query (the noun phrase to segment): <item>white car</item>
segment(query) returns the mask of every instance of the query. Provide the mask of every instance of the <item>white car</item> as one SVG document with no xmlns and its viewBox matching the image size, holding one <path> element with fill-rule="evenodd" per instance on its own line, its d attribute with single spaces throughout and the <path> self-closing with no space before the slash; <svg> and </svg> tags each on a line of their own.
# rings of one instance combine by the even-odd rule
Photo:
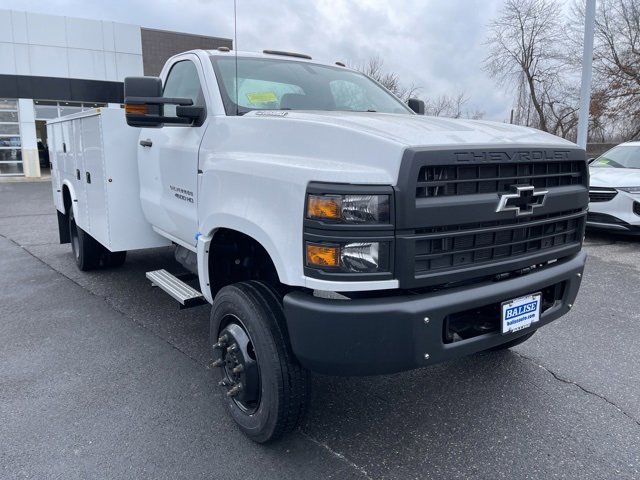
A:
<svg viewBox="0 0 640 480">
<path fill-rule="evenodd" d="M 627 234 L 640 234 L 640 142 L 630 142 L 617 146 L 603 154 L 590 164 L 590 200 L 587 227 L 591 229 L 598 229 Z"/>
</svg>

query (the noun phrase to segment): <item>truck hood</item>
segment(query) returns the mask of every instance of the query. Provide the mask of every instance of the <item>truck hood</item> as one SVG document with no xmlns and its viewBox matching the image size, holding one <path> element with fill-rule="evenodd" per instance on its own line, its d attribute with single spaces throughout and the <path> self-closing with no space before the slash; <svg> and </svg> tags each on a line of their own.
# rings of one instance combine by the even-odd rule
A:
<svg viewBox="0 0 640 480">
<path fill-rule="evenodd" d="M 590 185 L 598 187 L 635 187 L 640 186 L 640 169 L 624 168 L 616 168 L 596 167 L 594 168 L 590 168 Z"/>
<path fill-rule="evenodd" d="M 416 115 L 362 112 L 306 111 L 252 111 L 245 116 L 279 116 L 283 121 L 300 122 L 309 122 L 351 130 L 360 133 L 374 136 L 406 146 L 418 147 L 425 146 L 510 144 L 562 146 L 575 147 L 573 143 L 536 129 L 489 121 L 462 119 L 454 119 Z"/>
</svg>

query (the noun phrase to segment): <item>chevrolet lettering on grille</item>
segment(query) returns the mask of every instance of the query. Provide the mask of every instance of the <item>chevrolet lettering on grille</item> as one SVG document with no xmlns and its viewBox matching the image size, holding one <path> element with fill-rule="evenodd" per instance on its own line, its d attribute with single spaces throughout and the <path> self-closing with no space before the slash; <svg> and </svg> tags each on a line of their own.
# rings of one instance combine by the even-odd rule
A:
<svg viewBox="0 0 640 480">
<path fill-rule="evenodd" d="M 499 200 L 496 212 L 501 212 L 514 211 L 517 216 L 531 215 L 535 209 L 543 206 L 546 200 L 547 190 L 535 190 L 534 186 L 526 185 L 511 185 L 512 193 L 502 194 Z"/>
</svg>

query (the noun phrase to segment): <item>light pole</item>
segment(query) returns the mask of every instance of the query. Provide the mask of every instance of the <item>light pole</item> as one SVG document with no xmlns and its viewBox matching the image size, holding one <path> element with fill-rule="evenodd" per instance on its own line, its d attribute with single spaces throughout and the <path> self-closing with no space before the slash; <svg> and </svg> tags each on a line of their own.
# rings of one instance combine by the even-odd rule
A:
<svg viewBox="0 0 640 480">
<path fill-rule="evenodd" d="M 586 149 L 588 133 L 589 109 L 591 92 L 592 74 L 593 47 L 594 41 L 594 30 L 596 6 L 596 0 L 586 0 L 585 17 L 584 43 L 582 69 L 581 87 L 580 96 L 580 105 L 578 119 L 578 125 L 577 144 L 582 148 Z"/>
</svg>

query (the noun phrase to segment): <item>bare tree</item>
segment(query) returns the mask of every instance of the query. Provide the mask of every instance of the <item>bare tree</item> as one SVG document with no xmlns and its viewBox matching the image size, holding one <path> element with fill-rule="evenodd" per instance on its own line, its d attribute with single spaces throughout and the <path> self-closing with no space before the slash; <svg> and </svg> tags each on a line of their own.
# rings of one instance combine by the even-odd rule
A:
<svg viewBox="0 0 640 480">
<path fill-rule="evenodd" d="M 599 0 L 595 26 L 594 57 L 594 91 L 590 107 L 591 133 L 603 136 L 618 137 L 623 140 L 640 138 L 640 0 Z M 576 1 L 572 7 L 573 41 L 574 52 L 581 47 L 581 28 L 584 23 L 584 1 Z"/>
<path fill-rule="evenodd" d="M 384 62 L 379 55 L 371 58 L 363 64 L 354 66 L 356 69 L 364 73 L 381 84 L 404 102 L 407 102 L 409 98 L 418 98 L 422 89 L 413 83 L 408 86 L 403 85 L 397 73 L 387 71 L 384 67 Z M 425 115 L 440 116 L 455 118 L 468 118 L 479 119 L 484 116 L 484 112 L 476 109 L 472 111 L 465 109 L 469 99 L 463 92 L 452 95 L 442 95 L 431 98 L 424 98 L 425 104 Z"/>
<path fill-rule="evenodd" d="M 510 86 L 516 90 L 516 122 L 531 126 L 566 137 L 575 134 L 575 126 L 577 122 L 577 90 L 567 82 L 566 73 L 570 64 L 563 47 L 566 43 L 566 37 L 563 29 L 561 7 L 557 0 L 506 0 L 498 17 L 489 24 L 489 36 L 486 43 L 490 49 L 485 61 L 485 70 L 503 85 Z"/>
<path fill-rule="evenodd" d="M 463 118 L 480 119 L 484 117 L 484 112 L 476 109 L 472 110 L 465 109 L 470 99 L 462 92 L 452 95 L 448 95 L 444 94 L 436 97 L 425 99 L 425 115 L 438 116 L 453 118 Z"/>
<path fill-rule="evenodd" d="M 408 86 L 404 86 L 401 82 L 399 76 L 394 72 L 385 71 L 384 62 L 380 56 L 374 56 L 362 65 L 356 65 L 354 68 L 360 71 L 381 84 L 404 102 L 411 98 L 415 97 L 420 91 L 420 87 L 413 83 Z"/>
</svg>

